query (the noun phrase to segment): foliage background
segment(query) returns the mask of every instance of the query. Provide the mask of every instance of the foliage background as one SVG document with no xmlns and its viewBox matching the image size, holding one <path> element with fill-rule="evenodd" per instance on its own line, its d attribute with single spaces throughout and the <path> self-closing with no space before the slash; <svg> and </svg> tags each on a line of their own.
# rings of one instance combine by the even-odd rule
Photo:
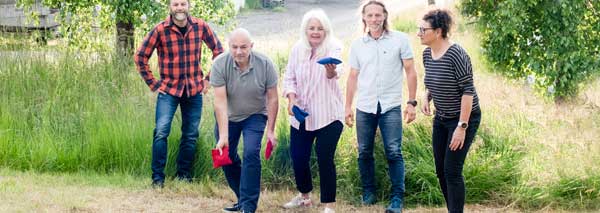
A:
<svg viewBox="0 0 600 213">
<path fill-rule="evenodd" d="M 494 1 L 463 0 L 461 4 L 461 12 L 476 22 L 482 36 L 482 46 L 485 50 L 485 55 L 494 66 L 498 67 L 497 71 L 511 78 L 527 79 L 529 83 L 534 85 L 538 92 L 560 101 L 577 95 L 581 88 L 600 73 L 600 2 L 589 0 L 560 1 L 552 0 L 516 0 Z"/>
</svg>

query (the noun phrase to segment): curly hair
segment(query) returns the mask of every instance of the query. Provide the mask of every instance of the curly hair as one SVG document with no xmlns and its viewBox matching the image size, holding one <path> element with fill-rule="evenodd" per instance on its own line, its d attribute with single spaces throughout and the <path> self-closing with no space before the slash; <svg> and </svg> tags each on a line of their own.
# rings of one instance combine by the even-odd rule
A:
<svg viewBox="0 0 600 213">
<path fill-rule="evenodd" d="M 446 39 L 447 38 L 451 28 L 454 25 L 453 20 L 451 12 L 445 9 L 432 9 L 425 14 L 422 19 L 423 20 L 429 23 L 433 29 L 441 29 L 442 31 L 442 38 Z"/>
</svg>

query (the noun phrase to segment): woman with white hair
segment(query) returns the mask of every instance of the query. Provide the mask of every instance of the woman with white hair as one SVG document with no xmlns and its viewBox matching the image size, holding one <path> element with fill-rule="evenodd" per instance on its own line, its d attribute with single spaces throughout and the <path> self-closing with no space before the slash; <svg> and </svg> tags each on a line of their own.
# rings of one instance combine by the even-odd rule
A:
<svg viewBox="0 0 600 213">
<path fill-rule="evenodd" d="M 334 212 L 336 191 L 336 172 L 334 158 L 336 149 L 343 127 L 344 111 L 341 88 L 337 82 L 342 73 L 342 66 L 333 64 L 318 64 L 319 60 L 328 57 L 341 58 L 342 45 L 333 35 L 330 20 L 322 9 L 314 9 L 305 14 L 302 21 L 299 40 L 293 47 L 290 54 L 284 77 L 284 96 L 289 100 L 288 111 L 290 118 L 290 150 L 297 188 L 300 194 L 284 205 L 285 208 L 308 207 L 313 206 L 309 193 L 313 190 L 310 166 L 311 151 L 314 141 L 319 171 L 321 195 L 321 202 L 324 206 L 324 212 Z"/>
</svg>

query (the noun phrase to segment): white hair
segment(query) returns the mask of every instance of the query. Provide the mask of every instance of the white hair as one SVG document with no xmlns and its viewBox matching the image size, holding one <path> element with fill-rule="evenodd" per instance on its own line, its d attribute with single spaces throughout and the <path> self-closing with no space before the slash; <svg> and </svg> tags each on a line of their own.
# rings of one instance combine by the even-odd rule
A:
<svg viewBox="0 0 600 213">
<path fill-rule="evenodd" d="M 244 28 L 237 28 L 230 32 L 228 39 L 230 39 L 234 36 L 239 35 L 241 35 L 245 37 L 251 42 L 252 42 L 252 37 L 249 31 Z"/>
<path fill-rule="evenodd" d="M 315 56 L 320 57 L 326 54 L 328 48 L 332 46 L 333 43 L 340 42 L 333 36 L 333 31 L 330 20 L 326 14 L 322 9 L 313 9 L 305 13 L 302 20 L 300 32 L 300 38 L 299 42 L 301 46 L 308 50 L 312 49 L 307 36 L 306 32 L 309 23 L 311 19 L 315 19 L 319 21 L 323 28 L 325 32 L 325 37 L 323 41 L 317 48 Z M 301 58 L 307 58 L 311 56 L 309 55 Z"/>
</svg>

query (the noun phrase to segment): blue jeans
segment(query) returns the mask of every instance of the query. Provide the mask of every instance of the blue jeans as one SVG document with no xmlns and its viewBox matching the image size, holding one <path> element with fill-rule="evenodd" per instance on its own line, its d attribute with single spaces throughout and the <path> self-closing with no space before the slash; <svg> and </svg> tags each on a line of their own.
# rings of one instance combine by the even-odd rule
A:
<svg viewBox="0 0 600 213">
<path fill-rule="evenodd" d="M 233 122 L 229 121 L 228 125 L 229 137 L 229 156 L 233 163 L 222 168 L 228 183 L 238 199 L 238 203 L 242 210 L 249 212 L 255 212 L 257 208 L 260 191 L 261 167 L 261 159 L 260 157 L 261 143 L 267 121 L 267 116 L 262 114 L 254 114 L 244 120 L 239 122 Z M 243 134 L 243 164 L 240 158 L 237 151 L 239 140 Z M 218 126 L 215 126 L 215 133 L 216 141 L 219 140 Z"/>
<path fill-rule="evenodd" d="M 192 174 L 192 168 L 196 151 L 196 144 L 199 133 L 198 127 L 201 119 L 202 107 L 202 97 L 201 93 L 191 97 L 177 97 L 166 94 L 159 93 L 157 99 L 155 121 L 156 125 L 154 132 L 152 150 L 152 177 L 153 181 L 164 181 L 165 177 L 164 170 L 167 158 L 167 139 L 170 133 L 172 120 L 177 109 L 178 105 L 180 105 L 182 117 L 181 137 L 179 147 L 179 153 L 177 159 L 177 172 L 176 176 L 183 179 L 191 180 Z"/>
<path fill-rule="evenodd" d="M 392 198 L 396 197 L 403 201 L 404 189 L 404 163 L 401 150 L 402 134 L 402 114 L 400 106 L 394 108 L 382 114 L 380 105 L 378 104 L 377 114 L 367 113 L 363 112 L 357 109 L 356 116 L 356 126 L 359 154 L 358 161 L 361 179 L 363 187 L 363 193 L 376 193 L 375 183 L 374 160 L 373 153 L 375 133 L 378 125 L 380 129 L 383 141 L 385 153 L 389 168 L 389 175 L 392 183 L 391 194 Z"/>
</svg>

